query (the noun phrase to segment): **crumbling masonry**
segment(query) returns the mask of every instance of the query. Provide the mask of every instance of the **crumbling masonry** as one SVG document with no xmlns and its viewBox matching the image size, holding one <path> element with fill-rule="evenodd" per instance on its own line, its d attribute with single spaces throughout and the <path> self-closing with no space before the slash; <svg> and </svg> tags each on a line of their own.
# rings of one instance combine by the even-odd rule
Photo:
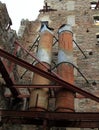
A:
<svg viewBox="0 0 99 130">
<path fill-rule="evenodd" d="M 99 128 L 99 61 L 99 0 L 88 0 L 84 1 L 80 0 L 46 0 L 36 20 L 35 21 L 23 20 L 21 22 L 18 34 L 13 30 L 11 28 L 12 22 L 7 11 L 6 5 L 0 2 L 0 74 L 1 72 L 0 79 L 0 117 L 1 115 L 0 124 L 0 130 L 12 129 L 17 130 L 27 130 L 25 129 L 33 130 L 31 129 L 38 130 L 76 130 L 89 130 L 93 129 L 98 130 Z M 83 115 L 86 113 L 86 117 Z M 77 115 L 72 115 L 75 113 Z M 90 118 L 89 120 L 88 115 Z"/>
</svg>

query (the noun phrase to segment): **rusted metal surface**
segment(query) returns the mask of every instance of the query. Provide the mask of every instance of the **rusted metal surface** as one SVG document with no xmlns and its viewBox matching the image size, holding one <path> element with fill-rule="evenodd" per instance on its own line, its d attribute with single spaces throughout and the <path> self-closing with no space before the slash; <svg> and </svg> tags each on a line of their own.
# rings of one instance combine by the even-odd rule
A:
<svg viewBox="0 0 99 130">
<path fill-rule="evenodd" d="M 95 9 L 99 9 L 99 0 L 98 1 L 96 5 Z"/>
<path fill-rule="evenodd" d="M 35 85 L 37 84 L 38 85 L 48 85 L 50 82 L 50 80 L 39 75 L 40 74 L 35 73 L 33 76 L 33 82 L 32 80 L 34 86 Z M 43 66 L 39 63 L 37 63 L 36 66 L 37 68 L 41 68 L 40 69 L 45 71 L 48 72 L 48 69 Z M 49 70 L 50 69 L 50 65 L 46 64 L 48 63 L 43 63 L 44 65 L 48 66 Z"/>
<path fill-rule="evenodd" d="M 86 59 L 87 57 L 84 52 L 80 47 L 74 39 L 73 41 L 78 48 L 81 52 Z"/>
<path fill-rule="evenodd" d="M 59 90 L 56 94 L 56 111 L 61 112 L 73 112 L 74 110 L 74 96 L 75 96 L 73 92 L 72 94 L 72 92 L 67 90 L 63 88 Z"/>
<path fill-rule="evenodd" d="M 57 72 L 63 80 L 71 84 L 74 84 L 74 69 L 72 65 L 71 64 L 67 64 L 69 63 L 73 63 L 73 45 L 72 40 L 73 42 L 72 37 L 72 30 L 70 25 L 64 25 L 59 28 L 59 40 L 58 51 L 59 49 L 58 54 L 58 63 Z M 67 89 L 62 88 L 58 90 L 56 90 L 56 110 L 58 111 L 65 112 L 69 111 L 68 112 L 74 111 L 74 93 L 72 91 L 68 91 Z M 67 63 L 65 62 L 69 62 Z"/>
<path fill-rule="evenodd" d="M 44 72 L 46 71 L 39 69 L 41 68 L 37 68 L 37 67 L 30 64 L 25 61 L 14 56 L 1 49 L 0 50 L 0 56 L 5 58 L 11 61 L 12 62 L 16 63 L 16 64 L 21 66 L 27 69 L 40 75 L 45 77 L 46 78 L 47 78 L 52 81 L 56 82 L 63 87 L 71 91 L 76 92 L 84 96 L 93 100 L 97 102 L 99 102 L 99 97 L 96 97 L 96 96 L 92 94 L 77 87 L 76 86 L 66 82 L 66 81 L 63 80 L 56 76 L 51 74 L 51 72 Z"/>
<path fill-rule="evenodd" d="M 59 112 L 42 112 L 38 111 L 40 112 L 34 111 L 10 111 L 2 110 L 0 111 L 1 121 L 3 123 L 15 123 L 28 124 L 43 125 L 45 120 L 47 121 L 47 124 L 46 125 L 50 127 L 54 126 L 61 127 L 70 127 L 87 128 L 98 128 L 99 126 L 99 113 L 93 113 L 89 112 L 91 113 L 78 112 L 74 113 L 75 112 L 68 112 L 70 113 L 66 112 L 65 113 Z"/>
<path fill-rule="evenodd" d="M 50 73 L 50 70 L 48 65 L 49 64 L 45 65 L 44 62 L 40 61 L 36 56 L 31 53 L 20 44 L 16 41 L 15 40 L 15 44 L 18 44 L 19 48 L 20 47 L 28 54 L 38 62 L 40 63 L 38 64 L 40 64 L 44 67 L 46 68 L 44 69 L 47 69 Z M 61 78 L 58 74 L 51 70 L 51 73 L 56 76 L 60 78 Z M 48 67 L 47 68 L 47 66 L 48 66 Z"/>
<path fill-rule="evenodd" d="M 64 26 L 60 27 L 58 33 L 59 31 L 59 44 L 58 49 L 59 47 L 58 56 L 58 62 L 59 64 L 66 61 L 67 62 L 73 63 L 73 45 L 72 40 L 73 42 L 72 35 L 72 30 L 70 25 L 62 25 Z"/>
<path fill-rule="evenodd" d="M 32 91 L 30 96 L 29 109 L 29 110 L 34 111 L 32 110 L 37 111 L 43 111 L 47 110 L 48 104 L 48 93 L 42 89 L 35 89 L 33 90 Z"/>
<path fill-rule="evenodd" d="M 92 121 L 90 120 L 99 121 L 99 112 L 68 112 L 70 113 L 66 112 L 65 113 L 61 112 L 43 112 L 29 111 L 20 111 L 6 110 L 0 110 L 0 116 L 5 117 L 17 117 L 15 118 L 20 117 L 25 117 L 30 118 L 28 117 L 38 118 L 36 117 L 41 118 L 43 118 L 53 120 L 65 120 L 63 119 L 71 120 L 69 119 L 78 120 L 87 120 Z"/>
<path fill-rule="evenodd" d="M 40 39 L 38 48 L 37 57 L 40 61 L 50 64 L 51 64 L 52 56 L 52 51 L 53 37 L 53 33 L 51 29 L 48 29 L 50 28 L 45 25 L 47 24 L 43 24 L 40 31 Z"/>
<path fill-rule="evenodd" d="M 10 90 L 12 93 L 13 97 L 17 97 L 19 94 L 18 90 L 17 89 L 13 87 L 13 83 L 14 84 L 7 71 L 4 65 L 1 60 L 0 58 L 0 72 L 2 75 L 2 76 L 6 83 L 6 85 Z"/>
<path fill-rule="evenodd" d="M 75 121 L 69 120 L 71 121 L 63 120 L 56 121 L 54 120 L 47 120 L 47 122 L 46 127 L 44 125 L 44 128 L 48 127 L 48 128 L 53 127 L 63 127 L 78 128 L 92 128 L 90 129 L 94 128 L 98 128 L 99 124 L 99 121 L 92 121 L 94 120 L 90 121 Z M 43 119 L 39 119 L 27 118 L 22 118 L 24 119 L 18 118 L 14 118 L 8 117 L 10 118 L 3 118 L 1 123 L 4 124 L 2 123 L 10 124 L 8 123 L 12 124 L 10 123 L 14 124 L 18 124 L 31 125 L 36 125 L 40 126 L 44 124 L 43 122 L 45 121 Z"/>
<path fill-rule="evenodd" d="M 53 33 L 51 29 L 44 23 L 43 24 L 41 27 L 40 32 L 40 39 L 38 47 L 37 56 L 37 58 L 41 61 L 43 65 L 41 65 L 38 61 L 35 66 L 38 68 L 47 72 L 49 69 L 50 71 L 50 66 L 52 58 L 52 51 L 53 37 Z M 46 110 L 48 106 L 48 94 L 49 88 L 44 88 L 40 89 L 33 89 L 31 92 L 29 105 L 29 109 L 34 110 L 34 109 L 39 110 L 40 110 L 41 107 L 43 109 L 41 110 Z M 34 73 L 33 78 L 33 84 L 46 85 L 50 84 L 50 80 L 44 77 L 43 77 L 36 73 Z M 46 68 L 44 67 L 45 65 L 46 67 Z"/>
<path fill-rule="evenodd" d="M 24 84 L 14 84 L 13 87 L 18 88 L 59 88 L 63 86 L 57 85 L 48 85 L 42 84 L 44 85 L 40 84 L 41 85 L 37 84 L 38 85 L 34 84 L 36 85 Z"/>
</svg>

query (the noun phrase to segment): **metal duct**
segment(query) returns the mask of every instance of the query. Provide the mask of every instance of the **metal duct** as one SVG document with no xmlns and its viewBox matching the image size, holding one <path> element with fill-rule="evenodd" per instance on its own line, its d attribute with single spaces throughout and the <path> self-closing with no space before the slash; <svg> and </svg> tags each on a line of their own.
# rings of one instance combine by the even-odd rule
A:
<svg viewBox="0 0 99 130">
<path fill-rule="evenodd" d="M 45 71 L 48 71 L 48 68 L 50 71 L 50 67 L 52 58 L 52 51 L 53 37 L 53 33 L 51 28 L 49 28 L 45 23 L 43 24 L 42 25 L 40 31 L 40 39 L 38 48 L 37 57 L 43 64 L 43 65 L 37 62 L 35 65 L 37 67 Z M 32 110 L 47 110 L 48 102 L 48 93 L 49 89 L 47 88 L 43 88 L 41 89 L 35 89 L 31 91 L 31 93 L 29 107 Z M 36 73 L 34 73 L 33 80 L 33 84 L 38 85 L 46 85 L 50 84 L 50 80 L 47 79 L 41 76 Z"/>
<path fill-rule="evenodd" d="M 73 42 L 72 33 L 72 29 L 70 25 L 62 25 L 59 29 L 58 34 L 59 32 L 59 37 L 58 54 L 58 63 L 57 72 L 61 78 L 65 81 L 69 83 L 74 84 L 74 69 L 72 65 L 69 63 L 73 63 L 73 45 L 72 40 Z M 73 112 L 74 110 L 74 93 L 64 88 L 59 88 L 61 89 L 57 89 L 56 94 L 56 111 L 63 112 Z"/>
</svg>

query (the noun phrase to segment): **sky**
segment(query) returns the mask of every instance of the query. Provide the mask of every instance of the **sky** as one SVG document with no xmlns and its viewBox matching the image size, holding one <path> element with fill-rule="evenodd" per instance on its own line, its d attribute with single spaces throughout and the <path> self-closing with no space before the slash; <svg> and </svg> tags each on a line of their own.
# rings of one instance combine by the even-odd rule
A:
<svg viewBox="0 0 99 130">
<path fill-rule="evenodd" d="M 39 13 L 39 10 L 43 8 L 44 2 L 44 0 L 0 0 L 2 3 L 5 3 L 10 17 L 12 21 L 13 26 L 12 24 L 11 28 L 15 30 L 16 30 L 17 33 L 20 25 L 21 20 L 23 19 L 27 19 L 31 21 L 32 20 L 34 21 L 37 17 Z"/>
</svg>

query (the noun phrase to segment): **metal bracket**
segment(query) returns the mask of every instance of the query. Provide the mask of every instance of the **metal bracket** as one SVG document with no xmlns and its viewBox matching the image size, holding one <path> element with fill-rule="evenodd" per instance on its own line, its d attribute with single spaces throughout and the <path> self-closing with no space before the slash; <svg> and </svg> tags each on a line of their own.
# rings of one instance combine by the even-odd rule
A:
<svg viewBox="0 0 99 130">
<path fill-rule="evenodd" d="M 88 84 L 89 82 L 86 77 L 82 74 L 78 67 L 73 64 L 69 62 L 62 62 L 58 64 L 52 68 L 52 70 L 56 68 L 61 64 L 64 63 L 71 64 L 81 75 L 85 80 Z"/>
<path fill-rule="evenodd" d="M 73 41 L 78 48 L 84 56 L 86 59 L 87 57 L 79 46 L 75 40 L 73 40 Z"/>
</svg>

